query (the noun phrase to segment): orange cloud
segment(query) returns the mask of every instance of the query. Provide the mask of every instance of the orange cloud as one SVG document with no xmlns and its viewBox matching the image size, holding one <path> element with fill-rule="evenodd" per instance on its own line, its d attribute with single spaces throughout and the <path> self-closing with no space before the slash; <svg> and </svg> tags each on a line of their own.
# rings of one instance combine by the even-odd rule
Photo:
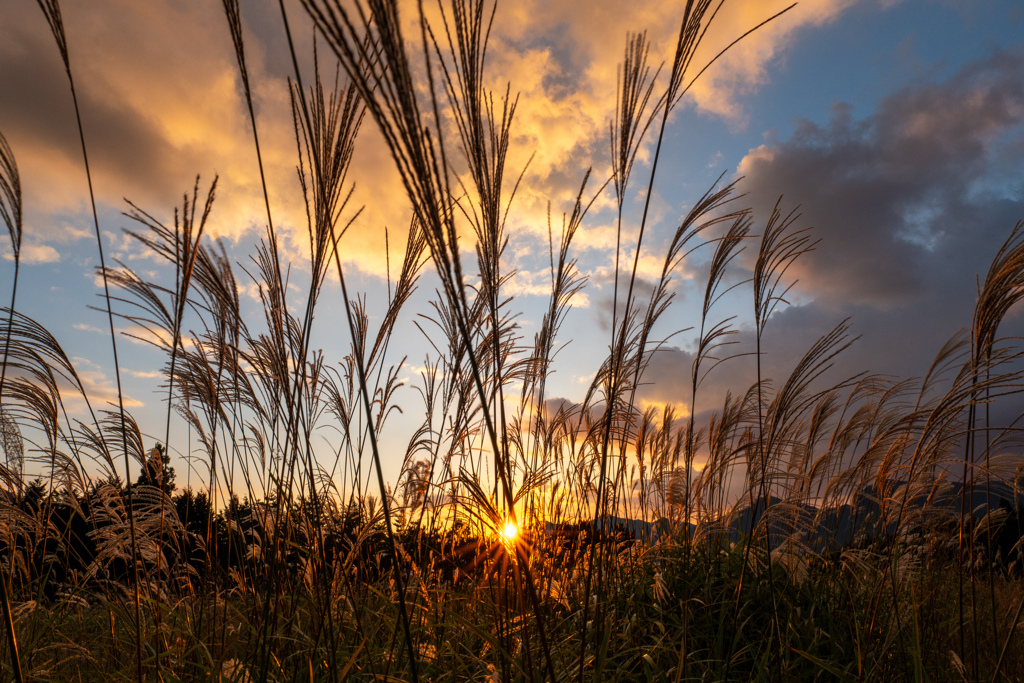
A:
<svg viewBox="0 0 1024 683">
<path fill-rule="evenodd" d="M 67 35 L 98 198 L 103 205 L 123 209 L 122 196 L 167 221 L 198 173 L 208 182 L 218 173 L 220 182 L 209 234 L 236 241 L 255 239 L 267 224 L 258 167 L 227 24 L 217 3 L 184 6 L 164 0 L 143 3 L 115 0 L 97 6 L 64 8 Z M 607 122 L 614 108 L 616 75 L 627 30 L 649 30 L 654 64 L 670 58 L 683 11 L 676 0 L 626 4 L 613 0 L 593 0 L 584 13 L 570 0 L 527 0 L 499 5 L 489 48 L 489 87 L 500 94 L 508 82 L 519 99 L 507 176 L 511 182 L 534 156 L 510 219 L 512 229 L 546 240 L 548 200 L 556 213 L 570 208 L 586 167 L 596 166 L 598 183 L 608 175 Z M 30 2 L 5 9 L 5 26 L 0 31 L 0 120 L 20 162 L 26 194 L 26 225 L 44 241 L 57 241 L 66 225 L 55 218 L 58 213 L 77 213 L 88 223 L 86 186 L 67 81 L 42 15 Z M 246 46 L 271 207 L 283 241 L 284 254 L 301 264 L 308 252 L 304 209 L 296 178 L 296 151 L 287 86 L 291 68 L 275 2 L 245 5 Z M 357 183 L 351 209 L 366 208 L 341 245 L 343 261 L 380 276 L 385 270 L 383 227 L 389 227 L 393 263 L 399 262 L 409 216 L 403 188 L 373 123 L 364 123 L 351 176 Z M 691 91 L 693 106 L 741 123 L 739 95 L 766 82 L 768 69 L 800 30 L 833 20 L 854 0 L 819 0 L 805 3 L 747 39 L 713 67 Z M 725 5 L 694 64 L 703 64 L 735 37 L 785 6 L 788 0 L 743 0 Z M 310 26 L 298 3 L 290 3 L 290 15 L 305 67 L 311 64 Z M 405 2 L 406 36 L 420 49 L 412 2 Z M 333 81 L 333 61 L 322 43 L 319 58 L 326 81 Z"/>
</svg>

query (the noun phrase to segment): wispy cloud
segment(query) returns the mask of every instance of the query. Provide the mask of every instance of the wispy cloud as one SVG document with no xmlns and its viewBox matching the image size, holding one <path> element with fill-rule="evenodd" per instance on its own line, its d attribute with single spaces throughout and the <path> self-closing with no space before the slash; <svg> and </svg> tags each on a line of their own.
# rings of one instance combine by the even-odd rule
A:
<svg viewBox="0 0 1024 683">
<path fill-rule="evenodd" d="M 60 253 L 52 246 L 45 244 L 24 243 L 21 247 L 20 257 L 22 263 L 31 265 L 36 264 L 56 263 L 60 261 Z M 11 261 L 15 259 L 12 251 L 6 250 L 3 256 L 6 260 Z"/>
<path fill-rule="evenodd" d="M 107 408 L 118 405 L 118 396 L 116 387 L 113 381 L 102 367 L 87 359 L 79 357 L 73 357 L 73 362 L 86 395 L 94 409 L 99 408 Z M 84 400 L 76 387 L 61 385 L 61 398 L 69 412 L 81 414 L 86 410 Z M 124 393 L 123 402 L 125 409 L 139 408 L 143 407 L 144 403 Z"/>
<path fill-rule="evenodd" d="M 129 374 L 133 377 L 144 379 L 154 379 L 161 378 L 165 375 L 158 371 L 147 371 L 127 370 L 128 374 Z"/>
</svg>

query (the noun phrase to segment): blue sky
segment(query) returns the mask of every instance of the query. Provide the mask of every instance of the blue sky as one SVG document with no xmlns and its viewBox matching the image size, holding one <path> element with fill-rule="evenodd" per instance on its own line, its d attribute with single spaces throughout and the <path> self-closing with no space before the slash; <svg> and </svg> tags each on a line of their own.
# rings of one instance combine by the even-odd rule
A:
<svg viewBox="0 0 1024 683">
<path fill-rule="evenodd" d="M 800 206 L 822 242 L 800 265 L 792 302 L 769 327 L 769 369 L 781 377 L 817 337 L 849 315 L 861 340 L 837 363 L 837 377 L 866 370 L 904 376 L 922 373 L 947 336 L 969 324 L 976 280 L 1024 210 L 1024 11 L 1016 1 L 821 0 L 801 3 L 712 68 L 670 122 L 657 181 L 645 277 L 679 218 L 719 175 L 743 174 L 757 229 L 780 194 L 786 207 Z M 186 13 L 169 2 L 108 2 L 64 7 L 96 182 L 105 250 L 143 273 L 161 268 L 122 235 L 126 197 L 164 221 L 199 173 L 203 189 L 217 173 L 221 179 L 211 232 L 225 239 L 231 254 L 245 268 L 263 223 L 255 161 L 220 3 L 198 3 Z M 626 30 L 649 30 L 656 60 L 678 25 L 679 2 L 600 3 L 581 15 L 571 2 L 529 2 L 499 6 L 489 64 L 495 88 L 508 81 L 522 93 L 513 169 L 537 153 L 511 216 L 507 266 L 519 272 L 510 284 L 526 341 L 531 341 L 544 307 L 547 201 L 555 221 L 567 209 L 588 165 L 599 179 L 608 172 L 606 123 L 614 103 L 614 74 Z M 25 189 L 25 250 L 17 308 L 49 328 L 73 359 L 99 405 L 112 397 L 112 358 L 93 269 L 97 261 L 71 104 L 58 56 L 35 3 L 6 4 L 0 35 L 0 128 L 17 156 Z M 274 2 L 244 7 L 260 125 L 271 173 L 271 198 L 293 266 L 296 302 L 307 277 L 303 254 L 285 78 L 290 72 Z M 613 249 L 609 193 L 589 216 L 575 254 L 589 284 L 562 333 L 574 341 L 559 357 L 548 394 L 578 401 L 605 354 Z M 382 226 L 388 225 L 392 248 L 402 242 L 408 214 L 389 159 L 368 124 L 357 151 L 355 203 L 368 207 L 345 239 L 344 258 L 351 288 L 367 293 L 372 318 L 385 298 Z M 158 354 L 124 337 L 119 343 L 123 379 L 133 412 L 152 440 L 163 440 L 164 416 Z M 654 360 L 644 401 L 683 403 L 694 333 L 682 332 Z M 428 278 L 408 308 L 390 361 L 409 360 L 399 374 L 413 382 L 428 346 L 411 322 L 427 311 L 433 280 Z M 709 37 L 709 53 L 785 4 L 728 1 Z M 666 334 L 691 325 L 705 252 L 684 264 Z M 316 336 L 330 362 L 340 359 L 347 335 L 337 308 L 323 303 Z M 713 407 L 728 388 L 740 393 L 750 384 L 749 369 L 738 361 L 712 376 L 701 412 Z M 394 420 L 385 440 L 392 452 L 402 452 L 416 422 L 413 408 Z M 739 296 L 724 302 L 720 315 L 737 314 L 740 342 L 749 343 L 749 317 Z M 0 260 L 0 301 L 10 299 L 12 261 Z M 242 299 L 251 314 L 260 310 L 250 283 Z M 297 4 L 290 9 L 304 35 L 310 32 Z M 1021 329 L 1020 311 L 1011 314 L 1007 329 Z M 417 395 L 407 387 L 400 400 L 414 406 Z M 187 448 L 184 438 L 171 439 L 176 453 Z M 305 44 L 302 58 L 309 69 L 312 50 Z M 326 287 L 336 297 L 335 278 Z"/>
</svg>

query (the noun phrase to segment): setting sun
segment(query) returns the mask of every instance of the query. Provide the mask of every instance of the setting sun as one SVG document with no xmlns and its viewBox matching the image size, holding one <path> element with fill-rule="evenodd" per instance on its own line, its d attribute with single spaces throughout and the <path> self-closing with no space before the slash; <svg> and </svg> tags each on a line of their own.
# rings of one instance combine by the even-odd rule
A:
<svg viewBox="0 0 1024 683">
<path fill-rule="evenodd" d="M 502 534 L 503 538 L 507 543 L 511 543 L 515 541 L 519 532 L 517 525 L 514 522 L 510 521 L 503 527 Z"/>
</svg>

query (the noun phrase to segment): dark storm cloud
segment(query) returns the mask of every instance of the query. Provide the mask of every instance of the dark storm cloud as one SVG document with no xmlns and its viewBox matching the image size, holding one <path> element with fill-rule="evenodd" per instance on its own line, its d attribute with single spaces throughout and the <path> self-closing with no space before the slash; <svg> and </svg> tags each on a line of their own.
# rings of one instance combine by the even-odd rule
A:
<svg viewBox="0 0 1024 683">
<path fill-rule="evenodd" d="M 854 120 L 850 105 L 834 104 L 831 122 L 824 127 L 803 120 L 790 140 L 754 150 L 740 164 L 746 187 L 762 214 L 781 193 L 789 206 L 800 203 L 804 225 L 813 225 L 823 244 L 800 263 L 798 269 L 806 289 L 819 301 L 842 307 L 860 304 L 881 308 L 909 305 L 932 295 L 934 286 L 953 277 L 961 286 L 972 281 L 1013 225 L 987 187 L 1001 146 L 1021 137 L 1024 118 L 1024 49 L 1000 53 L 969 66 L 944 83 L 902 90 L 884 99 L 873 116 L 861 121 Z M 1019 190 L 1021 167 L 1019 156 L 1014 170 Z M 937 278 L 940 265 L 945 271 Z"/>
<path fill-rule="evenodd" d="M 766 374 L 781 383 L 808 347 L 846 317 L 851 318 L 851 335 L 861 338 L 837 360 L 829 379 L 836 382 L 863 371 L 903 377 L 923 375 L 940 346 L 959 329 L 969 327 L 979 279 L 983 279 L 991 260 L 1018 220 L 1024 218 L 1024 161 L 1006 150 L 1020 147 L 1024 132 L 1024 49 L 1014 49 L 971 64 L 945 82 L 900 90 L 884 99 L 872 116 L 857 121 L 848 105 L 836 104 L 827 126 L 802 120 L 791 138 L 752 150 L 740 165 L 755 213 L 755 229 L 761 228 L 780 194 L 785 212 L 799 204 L 802 215 L 795 227 L 811 226 L 821 241 L 814 252 L 801 258 L 788 274 L 798 279 L 793 306 L 780 310 L 769 322 L 764 341 Z M 689 402 L 690 353 L 679 349 L 657 354 L 649 375 L 657 378 L 657 386 L 646 389 L 649 400 Z M 705 404 L 698 396 L 698 411 L 720 404 L 726 390 L 742 393 L 755 379 L 749 358 L 720 366 L 708 379 Z M 748 327 L 735 336 L 735 351 L 751 351 L 753 338 Z M 1017 334 L 1024 325 L 1019 311 L 1011 313 L 1000 331 Z"/>
</svg>

